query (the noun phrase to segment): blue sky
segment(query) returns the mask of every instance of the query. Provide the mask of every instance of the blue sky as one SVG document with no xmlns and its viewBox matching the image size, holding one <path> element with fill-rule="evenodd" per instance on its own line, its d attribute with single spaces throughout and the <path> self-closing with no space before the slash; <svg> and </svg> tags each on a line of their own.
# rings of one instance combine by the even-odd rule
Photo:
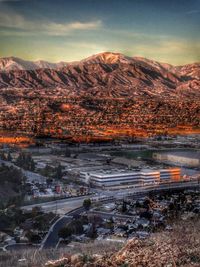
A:
<svg viewBox="0 0 200 267">
<path fill-rule="evenodd" d="M 119 52 L 131 56 L 140 56 L 177 65 L 200 61 L 200 0 L 171 0 L 167 1 L 161 0 L 62 0 L 0 0 L 0 57 L 13 56 L 20 57 L 25 59 L 34 60 L 42 59 L 54 62 L 79 60 L 96 53 L 107 51 Z"/>
</svg>

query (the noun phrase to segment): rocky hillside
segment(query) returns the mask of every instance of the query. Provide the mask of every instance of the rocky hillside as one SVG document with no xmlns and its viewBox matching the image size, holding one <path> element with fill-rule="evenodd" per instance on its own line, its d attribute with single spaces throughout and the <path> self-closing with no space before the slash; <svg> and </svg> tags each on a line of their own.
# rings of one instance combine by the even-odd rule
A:
<svg viewBox="0 0 200 267">
<path fill-rule="evenodd" d="M 7 252 L 0 251 L 0 267 L 9 267 L 13 266 L 18 267 L 26 266 L 33 267 L 142 267 L 200 267 L 200 234 L 199 230 L 200 224 L 199 218 L 195 218 L 184 221 L 180 221 L 173 226 L 174 230 L 169 232 L 167 231 L 153 234 L 147 239 L 140 240 L 136 239 L 129 240 L 126 244 L 122 245 L 121 243 L 117 242 L 103 240 L 85 244 L 81 243 L 74 244 L 73 246 L 64 246 L 56 250 L 37 250 L 33 248 L 27 248 L 24 250 L 7 251 Z"/>
<path fill-rule="evenodd" d="M 118 136 L 145 136 L 151 134 L 174 132 L 184 131 L 189 132 L 199 131 L 200 125 L 199 113 L 200 107 L 200 64 L 197 63 L 178 67 L 142 58 L 131 58 L 118 53 L 105 52 L 90 57 L 79 62 L 53 64 L 46 62 L 30 62 L 14 58 L 0 59 L 0 126 L 2 130 L 11 131 L 18 131 L 36 136 L 50 136 L 81 139 L 88 140 L 93 138 L 112 139 Z"/>
<path fill-rule="evenodd" d="M 62 258 L 56 261 L 48 261 L 45 265 L 45 267 L 95 267 L 175 267 L 179 266 L 184 267 L 200 267 L 200 238 L 198 229 L 199 221 L 194 223 L 184 223 L 177 225 L 175 230 L 169 233 L 165 232 L 152 235 L 151 238 L 141 240 L 137 239 L 133 239 L 127 242 L 127 243 L 122 249 L 117 252 L 108 254 L 100 255 L 77 254 L 73 255 L 67 254 Z"/>
<path fill-rule="evenodd" d="M 0 88 L 8 88 L 12 87 L 21 88 L 50 88 L 54 87 L 69 88 L 73 91 L 80 90 L 88 90 L 93 89 L 93 94 L 101 94 L 103 89 L 106 94 L 114 97 L 128 95 L 140 95 L 146 92 L 150 94 L 171 93 L 175 93 L 179 88 L 190 89 L 196 89 L 196 86 L 199 85 L 200 73 L 200 64 L 193 64 L 180 67 L 174 67 L 168 64 L 164 64 L 142 58 L 135 58 L 127 57 L 121 54 L 107 52 L 95 55 L 79 62 L 69 64 L 63 63 L 54 64 L 43 61 L 34 62 L 26 61 L 16 58 L 4 58 L 0 60 Z"/>
</svg>

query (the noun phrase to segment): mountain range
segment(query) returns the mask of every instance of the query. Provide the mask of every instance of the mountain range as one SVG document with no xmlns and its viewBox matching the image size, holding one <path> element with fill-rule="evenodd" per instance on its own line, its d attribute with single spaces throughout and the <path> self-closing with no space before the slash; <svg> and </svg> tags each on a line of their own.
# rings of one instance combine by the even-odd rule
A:
<svg viewBox="0 0 200 267">
<path fill-rule="evenodd" d="M 101 138 L 115 138 L 119 136 L 130 136 L 166 133 L 186 129 L 186 131 L 197 131 L 200 127 L 200 63 L 189 64 L 184 66 L 174 66 L 139 57 L 129 57 L 118 53 L 104 52 L 77 62 L 70 62 L 51 63 L 44 61 L 31 62 L 12 57 L 0 59 L 0 126 L 2 130 L 15 131 L 31 134 L 35 136 L 75 137 L 79 139 Z"/>
</svg>

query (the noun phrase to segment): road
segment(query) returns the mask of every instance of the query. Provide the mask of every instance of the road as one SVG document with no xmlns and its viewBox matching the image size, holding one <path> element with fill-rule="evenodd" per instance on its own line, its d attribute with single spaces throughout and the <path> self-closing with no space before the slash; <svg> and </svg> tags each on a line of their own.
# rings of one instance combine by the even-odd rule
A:
<svg viewBox="0 0 200 267">
<path fill-rule="evenodd" d="M 60 218 L 55 222 L 55 223 L 50 229 L 44 240 L 42 241 L 40 249 L 55 248 L 59 240 L 59 238 L 58 233 L 60 229 L 69 223 L 72 219 L 70 216 L 64 216 Z"/>
<path fill-rule="evenodd" d="M 21 207 L 22 210 L 32 210 L 32 208 L 36 207 L 40 207 L 43 211 L 48 212 L 55 212 L 55 211 L 60 214 L 65 214 L 73 210 L 82 206 L 84 199 L 90 198 L 92 196 L 88 195 L 85 195 L 87 196 L 82 196 L 69 198 L 60 200 L 53 201 L 42 203 L 25 206 Z"/>
<path fill-rule="evenodd" d="M 42 203 L 25 206 L 21 207 L 23 210 L 32 210 L 33 207 L 39 207 L 45 212 L 56 212 L 59 214 L 63 215 L 73 210 L 82 206 L 83 200 L 89 198 L 96 199 L 96 201 L 100 201 L 104 198 L 114 197 L 112 198 L 115 199 L 120 199 L 125 198 L 129 196 L 133 196 L 144 195 L 152 191 L 158 191 L 174 189 L 185 188 L 189 188 L 194 186 L 198 186 L 197 181 L 190 181 L 192 182 L 188 182 L 177 184 L 172 184 L 168 185 L 168 184 L 156 186 L 148 186 L 140 188 L 134 189 L 135 188 L 125 190 L 111 191 L 106 191 L 98 190 L 95 195 L 89 195 L 70 198 Z"/>
<path fill-rule="evenodd" d="M 77 204 L 81 202 L 81 205 L 76 209 L 69 212 L 65 215 L 58 219 L 51 227 L 47 235 L 43 241 L 41 245 L 40 249 L 51 248 L 55 248 L 57 244 L 59 241 L 58 232 L 61 228 L 72 220 L 74 215 L 78 215 L 82 213 L 84 209 L 82 206 L 83 199 L 86 197 L 79 197 L 81 198 L 76 200 L 74 199 L 70 201 L 76 201 Z M 137 190 L 130 192 L 130 190 L 125 194 L 121 194 L 119 195 L 115 194 L 115 197 L 111 200 L 107 200 L 99 199 L 98 202 L 104 203 L 108 203 L 114 200 L 130 196 L 134 198 L 140 198 L 151 191 L 159 191 L 172 189 L 187 188 L 191 188 L 199 186 L 200 185 L 196 182 L 187 182 L 187 183 L 175 185 L 175 184 L 170 186 L 168 185 L 162 185 L 156 188 L 149 188 L 144 190 L 144 189 L 139 191 Z M 105 213 L 103 211 L 101 215 L 105 218 L 109 218 L 114 215 L 111 213 Z M 124 219 L 124 215 L 115 215 L 119 218 Z M 62 200 L 61 205 L 66 205 L 66 200 Z M 50 203 L 47 203 L 48 208 L 51 207 Z M 67 202 L 68 206 L 71 202 Z M 127 215 L 127 219 L 131 218 Z M 105 192 L 104 190 L 104 194 L 105 196 Z"/>
<path fill-rule="evenodd" d="M 58 242 L 59 242 L 59 238 L 58 233 L 61 228 L 69 223 L 73 220 L 73 216 L 76 215 L 77 215 L 84 211 L 84 208 L 82 207 L 79 208 L 74 210 L 68 213 L 68 214 L 63 216 L 56 221 L 51 227 L 49 231 L 44 239 L 41 244 L 40 249 L 55 248 Z"/>
</svg>

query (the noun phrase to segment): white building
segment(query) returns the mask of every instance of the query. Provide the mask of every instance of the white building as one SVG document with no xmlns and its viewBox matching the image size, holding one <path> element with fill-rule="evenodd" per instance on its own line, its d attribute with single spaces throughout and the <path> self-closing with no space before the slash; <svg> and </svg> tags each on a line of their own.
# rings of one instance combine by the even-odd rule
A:
<svg viewBox="0 0 200 267">
<path fill-rule="evenodd" d="M 181 177 L 180 171 L 181 172 L 180 168 L 171 168 L 167 169 L 157 170 L 144 169 L 140 171 L 118 170 L 114 171 L 114 170 L 105 170 L 89 172 L 80 172 L 80 176 L 83 181 L 97 187 L 104 188 L 112 188 L 116 187 L 120 188 L 133 187 L 139 187 L 145 185 L 157 185 L 160 183 L 174 181 L 179 181 Z"/>
<path fill-rule="evenodd" d="M 139 186 L 137 185 L 141 184 L 141 179 L 140 172 L 128 172 L 130 171 L 120 172 L 103 171 L 101 172 L 96 172 L 90 173 L 90 181 L 94 186 L 101 187 L 107 187 L 122 186 L 126 185 L 127 187 L 130 186 Z"/>
<path fill-rule="evenodd" d="M 141 174 L 141 178 L 143 185 L 158 184 L 159 184 L 160 180 L 160 171 L 158 170 L 142 170 L 140 174 Z"/>
<path fill-rule="evenodd" d="M 181 177 L 181 169 L 179 168 L 170 168 L 168 169 L 164 169 L 160 170 L 160 180 L 161 184 L 163 182 L 176 181 L 180 181 Z"/>
</svg>

